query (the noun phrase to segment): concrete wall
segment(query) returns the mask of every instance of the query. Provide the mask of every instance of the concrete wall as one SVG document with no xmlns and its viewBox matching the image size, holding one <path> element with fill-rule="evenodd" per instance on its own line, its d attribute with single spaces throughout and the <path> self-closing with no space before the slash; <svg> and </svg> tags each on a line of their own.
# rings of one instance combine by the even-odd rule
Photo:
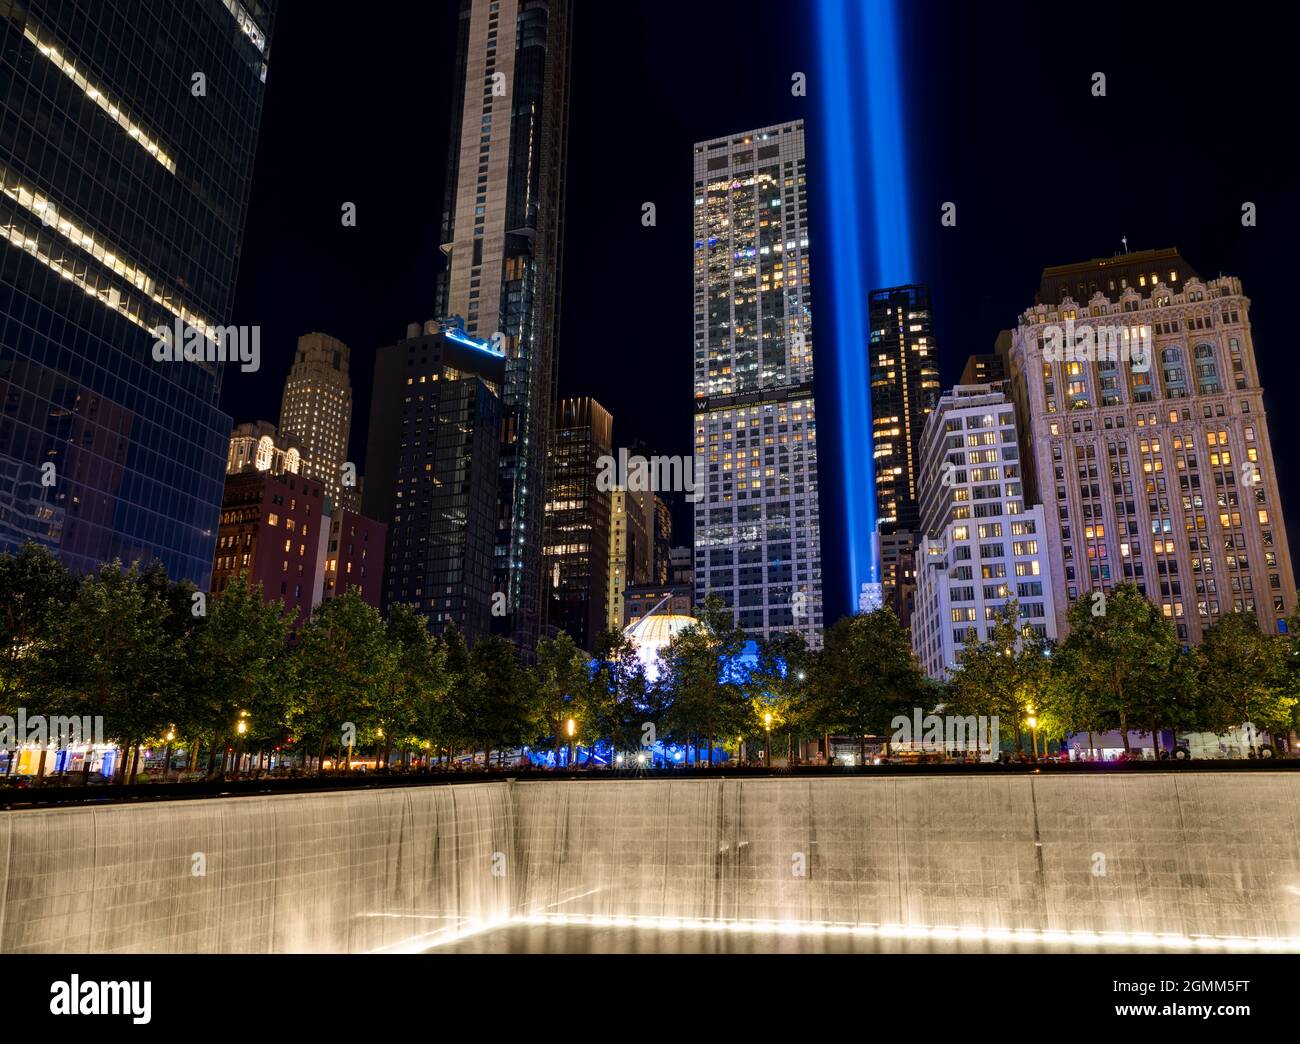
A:
<svg viewBox="0 0 1300 1044">
<path fill-rule="evenodd" d="M 751 919 L 1008 929 L 1123 931 L 1246 937 L 1267 940 L 1300 939 L 1300 773 L 1196 773 L 1109 775 L 534 781 L 8 813 L 0 817 L 0 950 L 32 952 L 139 951 L 364 951 L 381 948 L 421 949 L 443 932 L 532 915 Z M 195 852 L 206 854 L 206 877 L 192 875 Z"/>
</svg>

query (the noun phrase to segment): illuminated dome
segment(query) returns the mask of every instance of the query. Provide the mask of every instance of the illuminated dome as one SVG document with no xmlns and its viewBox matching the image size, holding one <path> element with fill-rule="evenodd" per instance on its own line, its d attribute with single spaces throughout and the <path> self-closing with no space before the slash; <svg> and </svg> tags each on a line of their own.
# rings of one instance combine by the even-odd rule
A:
<svg viewBox="0 0 1300 1044">
<path fill-rule="evenodd" d="M 644 668 L 647 680 L 653 682 L 658 678 L 659 672 L 658 654 L 667 647 L 671 639 L 697 622 L 693 617 L 683 615 L 651 613 L 625 629 L 624 634 L 631 642 Z"/>
</svg>

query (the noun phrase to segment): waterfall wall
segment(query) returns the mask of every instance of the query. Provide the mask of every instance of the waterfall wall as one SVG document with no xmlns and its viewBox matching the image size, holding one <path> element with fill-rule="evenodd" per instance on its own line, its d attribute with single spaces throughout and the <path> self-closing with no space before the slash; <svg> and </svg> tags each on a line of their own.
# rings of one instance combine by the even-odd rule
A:
<svg viewBox="0 0 1300 1044">
<path fill-rule="evenodd" d="M 452 934 L 523 916 L 757 920 L 1050 931 L 1065 930 L 1300 940 L 1300 773 L 1169 773 L 737 779 L 536 780 L 0 813 L 0 950 L 7 952 L 215 952 L 419 950 Z"/>
</svg>

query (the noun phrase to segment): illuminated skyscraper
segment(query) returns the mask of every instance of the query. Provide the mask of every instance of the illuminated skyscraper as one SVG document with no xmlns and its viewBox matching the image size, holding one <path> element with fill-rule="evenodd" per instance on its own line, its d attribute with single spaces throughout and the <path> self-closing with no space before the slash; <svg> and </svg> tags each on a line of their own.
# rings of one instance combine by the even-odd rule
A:
<svg viewBox="0 0 1300 1044">
<path fill-rule="evenodd" d="M 106 560 L 158 559 L 171 576 L 209 585 L 231 423 L 218 407 L 222 362 L 156 360 L 156 327 L 223 327 L 230 313 L 262 101 L 275 3 L 271 0 L 195 0 L 181 4 L 127 0 L 6 2 L 0 4 L 0 402 L 0 550 L 30 538 L 51 546 L 70 567 L 85 571 Z"/>
<path fill-rule="evenodd" d="M 918 485 L 920 442 L 927 418 L 939 401 L 940 383 L 928 288 L 911 285 L 871 291 L 869 304 L 870 330 L 869 350 L 873 446 L 878 520 L 882 533 L 918 530 Z"/>
<path fill-rule="evenodd" d="M 320 482 L 335 504 L 345 493 L 347 506 L 356 507 L 355 486 L 344 489 L 341 480 L 347 455 L 352 409 L 352 394 L 349 371 L 349 348 L 340 341 L 323 333 L 310 333 L 299 338 L 297 350 L 283 392 L 279 427 L 284 434 L 297 439 L 303 459 L 302 470 L 304 476 Z"/>
<path fill-rule="evenodd" d="M 694 312 L 695 475 L 701 497 L 695 504 L 695 582 L 697 599 L 715 593 L 732 607 L 738 625 L 756 637 L 795 629 L 817 646 L 822 630 L 822 590 L 804 136 L 801 120 L 699 143 L 694 148 Z"/>
<path fill-rule="evenodd" d="M 446 267 L 439 280 L 439 305 L 442 316 L 461 316 L 467 333 L 498 345 L 507 355 L 502 404 L 505 412 L 500 460 L 500 501 L 496 518 L 495 588 L 506 596 L 507 614 L 492 623 L 526 648 L 536 640 L 541 617 L 543 516 L 547 424 L 554 392 L 565 150 L 566 146 L 571 0 L 461 0 L 456 78 L 464 87 L 457 93 L 442 236 Z"/>
</svg>

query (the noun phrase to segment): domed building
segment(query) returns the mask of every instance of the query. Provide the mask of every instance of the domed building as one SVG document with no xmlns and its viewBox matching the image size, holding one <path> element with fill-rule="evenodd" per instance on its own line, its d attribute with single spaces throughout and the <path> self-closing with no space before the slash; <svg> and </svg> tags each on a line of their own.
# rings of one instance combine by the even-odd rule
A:
<svg viewBox="0 0 1300 1044">
<path fill-rule="evenodd" d="M 673 638 L 696 623 L 694 617 L 674 614 L 657 614 L 653 612 L 625 628 L 624 635 L 630 640 L 643 667 L 648 681 L 653 682 L 659 677 L 660 669 L 658 657 L 661 651 L 665 649 Z"/>
</svg>

